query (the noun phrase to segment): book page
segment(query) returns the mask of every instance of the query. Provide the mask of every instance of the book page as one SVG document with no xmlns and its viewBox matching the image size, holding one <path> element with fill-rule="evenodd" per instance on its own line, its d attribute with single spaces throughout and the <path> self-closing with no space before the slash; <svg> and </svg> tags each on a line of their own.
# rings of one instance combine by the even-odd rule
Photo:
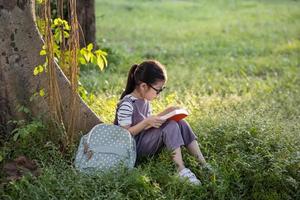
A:
<svg viewBox="0 0 300 200">
<path fill-rule="evenodd" d="M 188 114 L 188 113 L 186 109 L 180 108 L 181 109 L 177 109 L 170 112 L 165 115 L 161 116 L 160 118 L 164 120 L 166 120 L 172 118 L 176 121 L 177 121 L 189 115 Z"/>
</svg>

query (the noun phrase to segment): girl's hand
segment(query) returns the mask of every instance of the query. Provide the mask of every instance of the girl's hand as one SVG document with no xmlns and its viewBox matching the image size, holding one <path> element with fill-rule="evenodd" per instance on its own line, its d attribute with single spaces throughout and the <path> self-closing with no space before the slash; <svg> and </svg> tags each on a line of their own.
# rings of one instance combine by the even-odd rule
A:
<svg viewBox="0 0 300 200">
<path fill-rule="evenodd" d="M 157 128 L 159 128 L 166 120 L 159 119 L 161 118 L 158 116 L 151 116 L 145 119 L 146 126 L 145 129 L 148 129 L 152 127 Z"/>
</svg>

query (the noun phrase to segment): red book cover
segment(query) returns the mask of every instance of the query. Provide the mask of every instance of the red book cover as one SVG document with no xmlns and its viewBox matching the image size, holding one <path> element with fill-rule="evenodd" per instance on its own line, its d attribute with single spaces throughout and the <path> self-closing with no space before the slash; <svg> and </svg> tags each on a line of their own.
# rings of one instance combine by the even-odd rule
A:
<svg viewBox="0 0 300 200">
<path fill-rule="evenodd" d="M 168 120 L 173 120 L 177 122 L 178 121 L 188 116 L 189 115 L 187 111 L 187 110 L 180 108 L 181 109 L 177 109 L 170 112 L 165 115 L 161 116 L 161 119 Z"/>
</svg>

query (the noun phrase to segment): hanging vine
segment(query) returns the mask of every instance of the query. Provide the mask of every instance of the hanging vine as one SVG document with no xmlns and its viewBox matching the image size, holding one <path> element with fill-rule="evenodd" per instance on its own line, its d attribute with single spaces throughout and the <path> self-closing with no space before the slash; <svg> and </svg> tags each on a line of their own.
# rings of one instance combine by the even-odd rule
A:
<svg viewBox="0 0 300 200">
<path fill-rule="evenodd" d="M 44 39 L 45 44 L 40 52 L 40 56 L 45 56 L 45 64 L 36 66 L 33 73 L 36 76 L 42 73 L 46 72 L 48 79 L 48 91 L 44 91 L 43 87 L 37 94 L 41 96 L 47 95 L 51 112 L 55 127 L 63 132 L 63 145 L 64 149 L 73 146 L 75 137 L 79 134 L 75 132 L 75 125 L 80 122 L 74 121 L 78 118 L 79 110 L 77 95 L 78 97 L 79 79 L 80 65 L 84 65 L 88 63 L 93 63 L 99 66 L 100 70 L 103 70 L 106 65 L 107 67 L 106 52 L 99 50 L 93 51 L 93 45 L 91 44 L 80 49 L 79 42 L 79 38 L 80 26 L 77 20 L 76 5 L 76 0 L 68 0 L 68 7 L 70 24 L 63 19 L 64 14 L 63 12 L 64 0 L 57 0 L 57 14 L 58 18 L 52 19 L 51 16 L 51 4 L 50 0 L 40 0 L 37 2 L 41 7 L 43 9 L 37 8 L 37 24 Z M 62 115 L 63 111 L 61 98 L 57 80 L 56 67 L 57 62 L 66 75 L 70 82 L 71 92 L 70 97 L 69 108 L 70 110 L 68 118 L 67 126 L 63 123 L 63 119 Z M 80 91 L 84 90 L 81 85 Z"/>
<path fill-rule="evenodd" d="M 45 43 L 44 47 L 46 59 L 46 66 L 48 77 L 48 89 L 49 87 L 48 96 L 49 104 L 51 113 L 54 120 L 57 124 L 63 124 L 62 121 L 62 109 L 61 98 L 57 81 L 57 76 L 55 67 L 54 54 L 54 49 L 53 45 L 54 43 L 53 38 L 53 34 L 51 28 L 51 9 L 50 0 L 45 0 L 44 7 L 44 23 L 45 21 L 44 38 Z"/>
<path fill-rule="evenodd" d="M 78 84 L 78 73 L 79 75 L 77 54 L 79 47 L 79 33 L 77 17 L 76 8 L 76 0 L 71 0 L 69 1 L 70 7 L 71 30 L 70 35 L 69 41 L 70 63 L 70 68 L 69 66 L 70 71 L 71 95 L 71 106 L 70 104 L 71 113 L 69 117 L 69 126 L 67 127 L 68 139 L 69 139 L 68 144 L 72 144 L 73 143 L 74 135 L 74 129 L 75 123 L 79 123 L 74 120 L 78 117 L 77 116 L 79 111 L 79 107 L 77 106 L 78 102 L 77 103 L 76 99 Z"/>
</svg>

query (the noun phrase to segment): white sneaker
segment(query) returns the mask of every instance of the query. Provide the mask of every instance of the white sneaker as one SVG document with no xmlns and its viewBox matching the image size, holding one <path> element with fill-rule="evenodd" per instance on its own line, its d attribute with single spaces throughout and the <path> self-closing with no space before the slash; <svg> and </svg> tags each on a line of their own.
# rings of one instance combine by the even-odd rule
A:
<svg viewBox="0 0 300 200">
<path fill-rule="evenodd" d="M 186 179 L 187 178 L 189 182 L 195 185 L 201 185 L 201 181 L 197 178 L 193 172 L 191 172 L 191 170 L 187 168 L 182 169 L 179 173 L 179 177 L 182 179 Z"/>
</svg>

